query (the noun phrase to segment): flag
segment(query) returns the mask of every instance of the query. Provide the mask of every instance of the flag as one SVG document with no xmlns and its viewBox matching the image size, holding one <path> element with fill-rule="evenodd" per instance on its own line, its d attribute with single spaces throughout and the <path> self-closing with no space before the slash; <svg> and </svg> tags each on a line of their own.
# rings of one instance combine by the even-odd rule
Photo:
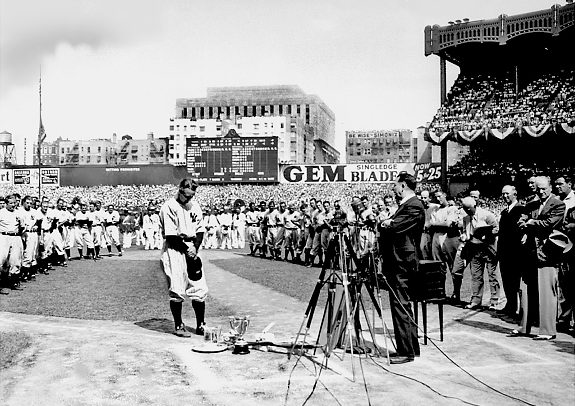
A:
<svg viewBox="0 0 575 406">
<path fill-rule="evenodd" d="M 39 85 L 39 94 L 40 108 L 39 115 L 40 121 L 38 139 L 38 148 L 40 148 L 40 144 L 45 141 L 46 135 L 45 130 L 42 121 L 42 97 L 41 99 L 42 93 L 42 89 L 41 76 L 40 74 Z"/>
<path fill-rule="evenodd" d="M 42 122 L 42 118 L 40 116 L 40 123 L 38 139 L 39 144 L 40 144 L 45 141 L 46 135 L 45 130 Z"/>
</svg>

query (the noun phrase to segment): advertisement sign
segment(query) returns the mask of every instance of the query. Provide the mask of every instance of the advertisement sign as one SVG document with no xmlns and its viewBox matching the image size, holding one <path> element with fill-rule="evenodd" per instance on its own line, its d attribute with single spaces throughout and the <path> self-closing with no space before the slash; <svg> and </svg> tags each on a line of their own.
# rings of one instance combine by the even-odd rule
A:
<svg viewBox="0 0 575 406">
<path fill-rule="evenodd" d="M 42 168 L 41 171 L 41 176 L 42 186 L 59 186 L 60 184 L 60 169 L 52 168 L 48 168 L 46 169 Z"/>
<path fill-rule="evenodd" d="M 413 163 L 377 163 L 373 164 L 367 164 L 303 165 L 285 165 L 280 168 L 280 183 L 355 183 L 359 182 L 380 183 L 394 183 L 398 174 L 404 171 L 413 174 Z"/>
<path fill-rule="evenodd" d="M 10 169 L 0 169 L 0 185 L 12 185 L 12 170 Z"/>
<path fill-rule="evenodd" d="M 423 164 L 414 164 L 414 171 L 417 182 L 430 183 L 441 182 L 441 163 L 425 163 Z"/>
<path fill-rule="evenodd" d="M 14 185 L 39 186 L 39 173 L 38 168 L 30 168 L 28 169 L 19 169 L 7 170 L 12 172 L 12 180 Z M 60 169 L 56 168 L 42 168 L 42 186 L 60 186 Z"/>
<path fill-rule="evenodd" d="M 32 171 L 34 170 L 30 169 L 13 169 L 13 185 L 21 185 L 38 186 L 38 179 L 33 179 Z M 37 169 L 36 174 L 37 176 Z"/>
</svg>

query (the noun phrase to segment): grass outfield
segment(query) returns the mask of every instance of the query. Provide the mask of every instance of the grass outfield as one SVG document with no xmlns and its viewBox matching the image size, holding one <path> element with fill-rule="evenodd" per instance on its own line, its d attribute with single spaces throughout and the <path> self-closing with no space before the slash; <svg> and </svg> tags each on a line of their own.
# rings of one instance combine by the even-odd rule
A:
<svg viewBox="0 0 575 406">
<path fill-rule="evenodd" d="M 90 260 L 71 260 L 67 268 L 58 267 L 48 275 L 38 275 L 35 280 L 22 284 L 23 290 L 13 291 L 0 297 L 0 311 L 84 319 L 107 320 L 142 321 L 156 319 L 172 319 L 169 308 L 166 281 L 157 259 L 135 259 L 131 256 L 140 254 L 134 248 L 123 257 L 107 257 L 97 262 Z M 206 317 L 230 316 L 234 312 L 228 307 L 208 296 L 206 311 Z M 194 315 L 190 305 L 187 301 L 186 315 Z"/>
<path fill-rule="evenodd" d="M 280 292 L 304 302 L 309 302 L 313 291 L 317 283 L 321 270 L 319 267 L 308 268 L 304 266 L 293 264 L 289 262 L 279 261 L 272 261 L 268 259 L 255 258 L 248 255 L 237 255 L 237 258 L 212 260 L 211 263 L 227 271 L 235 274 L 252 282 L 260 284 L 276 291 Z M 323 287 L 318 303 L 320 306 L 324 306 L 327 295 L 327 286 Z M 387 294 L 382 292 L 383 308 L 389 308 L 389 303 Z M 371 300 L 366 295 L 364 290 L 364 303 L 367 307 L 371 308 Z"/>
<path fill-rule="evenodd" d="M 0 370 L 11 366 L 17 358 L 20 353 L 30 346 L 32 341 L 29 335 L 19 332 L 4 332 L 0 331 Z"/>
</svg>

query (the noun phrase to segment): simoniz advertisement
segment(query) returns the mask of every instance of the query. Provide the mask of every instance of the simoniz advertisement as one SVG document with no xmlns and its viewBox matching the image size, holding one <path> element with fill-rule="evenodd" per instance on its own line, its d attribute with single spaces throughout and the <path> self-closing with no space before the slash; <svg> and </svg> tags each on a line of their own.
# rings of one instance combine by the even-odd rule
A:
<svg viewBox="0 0 575 406">
<path fill-rule="evenodd" d="M 414 163 L 379 163 L 369 164 L 344 164 L 292 165 L 285 165 L 280 167 L 280 183 L 355 183 L 359 182 L 380 183 L 393 183 L 400 172 L 405 171 L 413 174 L 414 167 Z"/>
</svg>

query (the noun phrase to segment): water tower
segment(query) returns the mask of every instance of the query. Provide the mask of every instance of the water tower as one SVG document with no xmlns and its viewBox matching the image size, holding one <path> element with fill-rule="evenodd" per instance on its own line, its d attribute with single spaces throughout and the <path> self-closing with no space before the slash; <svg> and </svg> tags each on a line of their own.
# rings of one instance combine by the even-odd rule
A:
<svg viewBox="0 0 575 406">
<path fill-rule="evenodd" d="M 12 134 L 6 131 L 2 131 L 4 132 L 0 132 L 0 168 L 6 168 L 11 166 L 15 164 L 14 145 L 12 142 Z"/>
</svg>

